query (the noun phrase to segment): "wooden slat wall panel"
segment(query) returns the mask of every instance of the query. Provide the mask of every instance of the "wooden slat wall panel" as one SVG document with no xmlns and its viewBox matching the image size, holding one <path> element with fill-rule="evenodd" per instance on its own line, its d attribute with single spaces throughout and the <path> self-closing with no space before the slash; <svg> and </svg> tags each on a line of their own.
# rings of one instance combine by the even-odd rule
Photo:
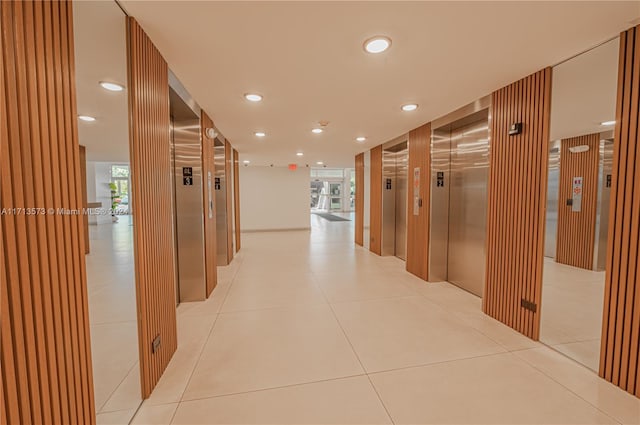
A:
<svg viewBox="0 0 640 425">
<path fill-rule="evenodd" d="M 210 139 L 206 136 L 206 128 L 213 128 L 213 122 L 203 109 L 201 116 L 202 161 L 203 177 L 204 214 L 205 250 L 206 295 L 208 298 L 217 285 L 217 250 L 216 235 L 215 192 L 214 186 L 215 176 L 214 145 L 214 140 Z M 209 201 L 214 202 L 214 211 L 211 218 L 209 218 Z M 208 173 L 211 173 L 211 181 L 208 180 Z M 211 192 L 212 200 L 208 199 Z"/>
<path fill-rule="evenodd" d="M 241 235 L 240 212 L 240 205 L 239 182 L 239 154 L 237 150 L 233 149 L 234 185 L 234 209 L 235 231 L 235 248 L 237 253 L 241 248 Z"/>
<path fill-rule="evenodd" d="M 559 190 L 558 225 L 556 262 L 591 270 L 593 266 L 594 246 L 597 206 L 599 151 L 600 140 L 599 133 L 595 133 L 561 140 Z M 583 177 L 583 191 L 580 212 L 572 212 L 572 206 L 566 204 L 566 200 L 572 198 L 573 184 L 573 178 L 579 176 Z M 568 148 L 582 145 L 589 145 L 589 151 L 580 153 L 571 153 Z"/>
<path fill-rule="evenodd" d="M 381 145 L 371 149 L 370 154 L 370 164 L 371 162 L 370 179 L 371 184 L 370 193 L 370 250 L 376 254 L 381 255 L 382 224 L 382 147 Z"/>
<path fill-rule="evenodd" d="M 490 171 L 488 197 L 487 250 L 486 284 L 483 301 L 484 312 L 533 339 L 538 340 L 543 257 L 548 151 L 551 75 L 551 69 L 547 68 L 493 93 L 492 101 Z M 523 132 L 519 135 L 509 136 L 508 131 L 511 123 L 523 122 Z M 521 306 L 522 298 L 538 306 L 534 312 Z"/>
<path fill-rule="evenodd" d="M 232 197 L 234 193 L 233 190 L 233 179 L 231 178 L 233 165 L 233 147 L 227 139 L 225 142 L 225 170 L 226 182 L 225 186 L 227 203 L 226 202 L 227 232 L 227 256 L 229 264 L 233 259 L 234 255 L 233 240 L 233 228 L 234 222 Z"/>
<path fill-rule="evenodd" d="M 83 205 L 75 89 L 73 25 L 71 3 L 55 1 L 45 2 L 20 1 L 0 3 L 2 31 L 2 62 L 0 166 L 2 175 L 0 198 L 2 209 L 41 208 L 38 215 L 28 215 L 22 212 L 2 215 L 0 250 L 2 256 L 1 281 L 1 327 L 2 420 L 11 424 L 32 424 L 95 423 L 85 263 L 85 232 L 81 212 Z M 58 209 L 77 212 L 72 214 L 59 213 Z"/>
<path fill-rule="evenodd" d="M 430 202 L 430 178 L 431 174 L 430 165 L 431 125 L 429 123 L 409 132 L 409 157 L 407 205 L 407 239 L 406 270 L 424 280 L 428 279 L 428 261 Z M 414 192 L 414 171 L 416 167 L 420 167 L 420 184 L 418 196 L 423 201 L 417 216 L 413 214 Z"/>
<path fill-rule="evenodd" d="M 621 34 L 614 153 L 607 257 L 606 278 L 600 365 L 600 376 L 640 398 L 640 282 L 640 262 L 638 258 L 640 238 L 640 147 L 640 134 L 638 130 L 640 97 L 640 25 Z"/>
<path fill-rule="evenodd" d="M 85 210 L 88 206 L 87 194 L 86 171 L 86 151 L 85 146 L 79 145 L 79 160 L 81 172 L 81 181 L 82 203 Z M 85 254 L 90 253 L 89 227 L 88 218 L 88 214 L 83 214 L 83 224 L 85 235 Z"/>
<path fill-rule="evenodd" d="M 364 237 L 364 195 L 365 191 L 364 182 L 364 153 L 361 153 L 355 156 L 355 235 L 355 243 L 363 247 Z"/>
<path fill-rule="evenodd" d="M 140 358 L 140 364 L 143 398 L 148 397 L 164 371 L 177 347 L 177 335 L 175 301 L 176 276 L 174 262 L 175 255 L 174 248 L 171 190 L 172 186 L 169 130 L 170 124 L 168 75 L 168 65 L 134 18 L 128 18 L 129 81 L 130 123 L 131 196 L 134 225 L 134 241 Z M 156 352 L 152 353 L 152 341 L 159 335 L 161 339 L 161 346 Z"/>
</svg>

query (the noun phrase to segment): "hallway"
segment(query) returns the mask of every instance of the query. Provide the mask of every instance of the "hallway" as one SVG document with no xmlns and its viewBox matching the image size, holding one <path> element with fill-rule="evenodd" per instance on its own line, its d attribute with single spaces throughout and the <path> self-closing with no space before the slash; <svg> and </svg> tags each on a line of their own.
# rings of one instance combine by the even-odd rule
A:
<svg viewBox="0 0 640 425">
<path fill-rule="evenodd" d="M 312 231 L 250 233 L 243 235 L 243 250 L 230 266 L 219 269 L 219 284 L 209 301 L 181 304 L 178 309 L 179 348 L 150 398 L 144 402 L 132 423 L 142 424 L 305 423 L 640 423 L 640 400 L 600 379 L 591 371 L 481 313 L 481 300 L 447 283 L 425 283 L 404 271 L 404 263 L 394 258 L 376 256 L 352 243 L 352 222 L 331 222 L 312 216 Z M 97 423 L 117 423 L 126 411 L 101 414 Z"/>
</svg>

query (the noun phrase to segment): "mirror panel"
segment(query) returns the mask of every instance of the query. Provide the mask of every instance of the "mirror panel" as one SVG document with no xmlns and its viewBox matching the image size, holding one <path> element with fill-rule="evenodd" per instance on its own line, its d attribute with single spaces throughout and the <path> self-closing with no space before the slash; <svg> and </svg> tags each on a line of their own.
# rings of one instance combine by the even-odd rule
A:
<svg viewBox="0 0 640 425">
<path fill-rule="evenodd" d="M 558 351 L 597 372 L 599 364 L 603 301 L 605 278 L 605 263 L 610 184 L 613 149 L 613 133 L 617 87 L 619 40 L 616 38 L 554 67 L 553 72 L 549 164 L 546 226 L 540 340 Z"/>
<path fill-rule="evenodd" d="M 130 197 L 129 140 L 127 72 L 126 15 L 114 1 L 96 2 L 73 2 L 76 81 L 78 114 L 93 117 L 93 121 L 78 120 L 79 142 L 84 148 L 86 158 L 80 165 L 86 169 L 86 202 L 91 211 L 86 224 L 88 231 L 89 251 L 86 256 L 86 265 L 93 367 L 94 397 L 98 422 L 110 419 L 126 424 L 133 417 L 142 400 L 140 381 L 132 217 L 129 213 Z"/>
</svg>

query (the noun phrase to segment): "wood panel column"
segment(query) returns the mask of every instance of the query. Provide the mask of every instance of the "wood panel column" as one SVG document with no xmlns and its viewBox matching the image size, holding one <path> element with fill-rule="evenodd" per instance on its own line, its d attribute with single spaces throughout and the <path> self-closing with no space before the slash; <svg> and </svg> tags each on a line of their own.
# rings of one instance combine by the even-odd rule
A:
<svg viewBox="0 0 640 425">
<path fill-rule="evenodd" d="M 492 100 L 490 168 L 488 192 L 487 253 L 486 280 L 482 311 L 535 340 L 539 338 L 539 317 L 541 296 L 548 158 L 549 130 L 551 94 L 551 68 L 546 68 L 493 93 Z M 515 135 L 509 135 L 510 126 L 515 123 L 522 123 L 522 133 Z"/>
<path fill-rule="evenodd" d="M 640 247 L 640 166 L 640 134 L 638 130 L 640 119 L 640 25 L 621 34 L 618 76 L 618 85 L 611 197 L 606 272 L 606 278 L 600 365 L 600 376 L 640 398 L 640 262 L 638 258 Z"/>
<path fill-rule="evenodd" d="M 234 223 L 233 208 L 233 202 L 232 202 L 234 193 L 233 188 L 232 172 L 233 166 L 233 150 L 232 146 L 228 140 L 225 140 L 225 182 L 226 200 L 227 234 L 226 240 L 227 242 L 227 254 L 228 264 L 232 261 L 234 256 L 233 241 L 233 227 Z"/>
<path fill-rule="evenodd" d="M 134 18 L 128 18 L 129 99 L 130 109 L 131 204 L 134 227 L 134 244 L 140 359 L 140 365 L 143 399 L 148 397 L 163 373 L 177 347 L 175 243 L 174 238 L 173 205 L 171 197 L 172 173 L 169 130 L 170 126 L 168 66 L 164 59 Z M 159 346 L 154 347 L 154 341 L 159 341 Z"/>
<path fill-rule="evenodd" d="M 370 154 L 370 161 L 371 165 L 370 174 L 370 180 L 371 184 L 370 193 L 370 250 L 371 251 L 381 256 L 382 228 L 382 145 L 371 149 Z"/>
<path fill-rule="evenodd" d="M 590 270 L 594 268 L 593 263 L 596 223 L 598 189 L 599 153 L 600 140 L 599 133 L 595 133 L 561 140 L 559 191 L 557 248 L 556 249 L 556 262 Z M 571 205 L 567 205 L 566 200 L 572 199 L 573 183 L 574 177 L 582 177 L 582 196 L 580 212 L 574 212 Z M 584 145 L 588 146 L 589 150 L 585 152 L 575 153 L 570 152 L 570 148 Z"/>
<path fill-rule="evenodd" d="M 217 253 L 216 230 L 215 195 L 215 188 L 214 184 L 215 180 L 214 140 L 206 137 L 206 129 L 214 126 L 213 122 L 204 110 L 202 110 L 201 119 L 202 157 L 203 182 L 204 228 L 205 271 L 206 277 L 206 295 L 208 298 L 217 285 Z"/>
<path fill-rule="evenodd" d="M 409 147 L 409 156 L 407 206 L 407 239 L 406 270 L 426 281 L 428 279 L 429 239 L 430 199 L 430 179 L 431 175 L 430 164 L 431 130 L 431 125 L 429 123 L 410 131 L 408 143 Z M 414 214 L 414 196 L 418 197 L 420 205 L 416 214 Z"/>
<path fill-rule="evenodd" d="M 233 161 L 234 189 L 234 209 L 235 231 L 235 241 L 236 253 L 241 249 L 241 236 L 240 213 L 240 199 L 239 176 L 239 154 L 237 150 L 233 148 Z"/>
<path fill-rule="evenodd" d="M 94 424 L 96 420 L 94 402 L 85 262 L 85 233 L 82 214 L 83 202 L 77 124 L 74 58 L 73 13 L 70 2 L 5 1 L 0 3 L 2 63 L 1 67 L 0 112 L 0 202 L 2 207 L 0 247 L 1 352 L 1 397 L 0 422 L 10 424 Z"/>
<path fill-rule="evenodd" d="M 364 194 L 366 189 L 364 186 L 364 153 L 361 153 L 355 156 L 355 243 L 363 247 L 364 237 Z"/>
</svg>

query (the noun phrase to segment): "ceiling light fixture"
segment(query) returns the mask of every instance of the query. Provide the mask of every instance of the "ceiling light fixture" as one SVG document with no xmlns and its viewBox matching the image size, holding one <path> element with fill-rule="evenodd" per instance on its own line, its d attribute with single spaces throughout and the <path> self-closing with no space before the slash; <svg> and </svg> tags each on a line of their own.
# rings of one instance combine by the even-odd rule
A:
<svg viewBox="0 0 640 425">
<path fill-rule="evenodd" d="M 611 126 L 615 124 L 616 122 L 615 120 L 611 120 L 609 121 L 601 122 L 600 125 L 603 126 Z"/>
<path fill-rule="evenodd" d="M 406 104 L 401 107 L 402 110 L 407 112 L 416 110 L 418 108 L 418 104 Z"/>
<path fill-rule="evenodd" d="M 265 137 L 266 135 L 266 133 L 264 132 L 256 132 L 254 133 L 256 137 Z"/>
<path fill-rule="evenodd" d="M 121 85 L 116 83 L 104 81 L 100 81 L 99 84 L 101 87 L 109 91 L 118 92 L 123 91 L 125 87 Z"/>
<path fill-rule="evenodd" d="M 386 36 L 376 36 L 366 40 L 364 43 L 364 47 L 365 51 L 369 53 L 376 54 L 381 53 L 387 50 L 391 45 L 391 39 Z"/>
<path fill-rule="evenodd" d="M 248 164 L 251 162 L 248 160 L 244 160 L 243 162 L 244 164 Z"/>
<path fill-rule="evenodd" d="M 296 155 L 298 156 L 302 156 L 305 155 L 301 152 L 297 152 Z"/>
<path fill-rule="evenodd" d="M 313 128 L 311 131 L 316 134 L 319 134 L 323 132 L 323 129 L 321 128 Z"/>
<path fill-rule="evenodd" d="M 253 102 L 260 102 L 263 98 L 263 96 L 258 94 L 252 93 L 246 93 L 244 96 L 246 100 Z"/>
<path fill-rule="evenodd" d="M 317 165 L 321 165 L 325 164 L 321 161 L 316 162 Z"/>
<path fill-rule="evenodd" d="M 364 142 L 366 139 L 366 137 L 362 136 L 359 137 L 358 138 L 357 136 L 356 141 L 360 142 Z"/>
<path fill-rule="evenodd" d="M 83 115 L 79 115 L 78 118 L 79 119 L 86 122 L 91 122 L 96 121 L 96 118 L 92 117 L 93 116 Z"/>
</svg>

